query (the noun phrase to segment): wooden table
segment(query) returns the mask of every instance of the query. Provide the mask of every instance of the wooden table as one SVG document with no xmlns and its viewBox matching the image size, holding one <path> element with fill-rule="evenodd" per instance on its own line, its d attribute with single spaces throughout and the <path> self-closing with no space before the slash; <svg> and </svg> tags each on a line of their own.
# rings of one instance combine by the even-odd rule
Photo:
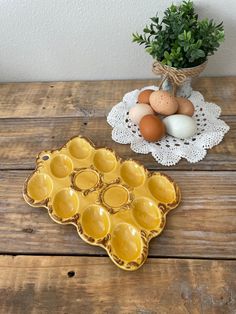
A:
<svg viewBox="0 0 236 314">
<path fill-rule="evenodd" d="M 223 142 L 211 150 L 203 161 L 192 165 L 184 160 L 175 166 L 169 168 L 158 165 L 151 156 L 138 155 L 131 151 L 128 145 L 119 145 L 111 140 L 111 128 L 106 122 L 105 116 L 114 104 L 120 101 L 125 92 L 157 82 L 153 81 L 110 81 L 0 84 L 0 275 L 0 313 L 136 313 L 140 314 L 163 313 L 236 313 L 236 140 L 236 78 L 232 77 L 222 78 L 200 78 L 193 87 L 202 92 L 207 100 L 221 105 L 223 118 L 231 127 Z M 166 227 L 161 236 L 151 241 L 149 258 L 142 268 L 134 272 L 126 272 L 116 267 L 106 255 L 102 249 L 85 244 L 78 236 L 73 226 L 63 226 L 53 223 L 44 209 L 31 208 L 22 199 L 22 186 L 25 179 L 35 167 L 35 155 L 42 150 L 59 147 L 71 137 L 78 134 L 90 137 L 97 145 L 112 147 L 123 158 L 131 157 L 141 162 L 150 169 L 162 169 L 175 179 L 181 187 L 183 200 L 181 205 L 169 214 Z"/>
</svg>

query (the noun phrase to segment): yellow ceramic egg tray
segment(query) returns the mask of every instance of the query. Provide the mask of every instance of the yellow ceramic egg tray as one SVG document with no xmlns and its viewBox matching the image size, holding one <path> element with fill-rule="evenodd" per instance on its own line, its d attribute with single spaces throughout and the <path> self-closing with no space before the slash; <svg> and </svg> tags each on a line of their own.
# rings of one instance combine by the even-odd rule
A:
<svg viewBox="0 0 236 314">
<path fill-rule="evenodd" d="M 51 218 L 59 224 L 73 224 L 77 229 L 78 233 L 83 240 L 90 244 L 103 247 L 116 265 L 125 270 L 137 270 L 145 261 L 148 254 L 148 245 L 150 240 L 160 234 L 164 228 L 168 211 L 176 207 L 180 201 L 180 192 L 178 186 L 166 175 L 156 172 L 151 173 L 138 163 L 132 160 L 122 160 L 111 150 L 107 148 L 96 148 L 92 142 L 85 138 L 79 136 L 71 139 L 61 149 L 41 152 L 38 156 L 36 169 L 25 182 L 23 195 L 26 202 L 31 206 L 47 208 Z"/>
</svg>

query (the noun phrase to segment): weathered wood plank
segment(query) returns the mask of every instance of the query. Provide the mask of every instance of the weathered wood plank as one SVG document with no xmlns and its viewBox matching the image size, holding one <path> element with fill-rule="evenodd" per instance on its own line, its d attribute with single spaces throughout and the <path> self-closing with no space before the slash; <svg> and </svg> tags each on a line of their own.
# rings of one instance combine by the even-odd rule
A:
<svg viewBox="0 0 236 314">
<path fill-rule="evenodd" d="M 169 175 L 179 184 L 182 192 L 182 204 L 169 214 L 166 227 L 162 235 L 151 241 L 149 256 L 163 256 L 227 258 L 236 258 L 236 217 L 235 213 L 236 207 L 236 172 L 208 172 L 170 171 Z M 86 244 L 79 238 L 74 227 L 58 225 L 51 220 L 45 209 L 32 208 L 25 203 L 22 196 L 22 186 L 25 178 L 29 175 L 30 171 L 0 171 L 0 253 L 55 254 L 92 254 L 96 255 L 105 254 L 103 249 Z"/>
<path fill-rule="evenodd" d="M 68 82 L 30 83 L 9 83 L 0 85 L 0 117 L 6 118 L 17 117 L 55 117 L 68 116 L 72 117 L 77 116 L 92 116 L 94 117 L 103 116 L 108 113 L 112 106 L 121 101 L 124 94 L 137 88 L 141 88 L 148 85 L 157 84 L 157 80 L 122 80 L 116 81 L 90 81 Z M 202 92 L 206 100 L 211 102 L 215 102 L 221 106 L 224 115 L 236 115 L 236 109 L 235 105 L 236 97 L 236 77 L 214 77 L 208 78 L 204 77 L 196 80 L 193 85 L 195 90 Z"/>
<path fill-rule="evenodd" d="M 179 314 L 188 313 L 207 313 L 212 314 L 235 313 L 236 303 L 236 261 L 183 260 L 179 259 L 149 259 L 141 269 L 135 272 L 126 272 L 119 269 L 110 262 L 108 258 L 75 257 L 18 256 L 14 257 L 8 256 L 0 256 L 0 301 L 1 313 L 45 313 L 144 313 L 149 314 L 160 313 L 164 314 L 171 313 Z"/>
<path fill-rule="evenodd" d="M 97 146 L 106 146 L 112 148 L 123 158 L 132 158 L 142 163 L 147 167 L 151 169 L 157 168 L 162 169 L 170 169 L 170 168 L 162 166 L 156 162 L 150 154 L 146 155 L 137 154 L 132 151 L 128 145 L 122 145 L 114 142 L 111 138 L 111 128 L 107 123 L 105 118 L 71 118 L 46 118 L 24 119 L 4 119 L 0 120 L 0 169 L 33 169 L 35 165 L 35 157 L 40 151 L 50 149 L 55 149 L 60 147 L 66 143 L 71 137 L 79 134 L 91 138 Z M 226 135 L 222 143 L 210 150 L 204 160 L 195 164 L 191 164 L 182 159 L 177 165 L 171 167 L 171 169 L 179 169 L 184 170 L 188 169 L 197 170 L 232 170 L 236 169 L 236 117 L 227 116 L 223 118 L 231 127 L 230 131 Z"/>
</svg>

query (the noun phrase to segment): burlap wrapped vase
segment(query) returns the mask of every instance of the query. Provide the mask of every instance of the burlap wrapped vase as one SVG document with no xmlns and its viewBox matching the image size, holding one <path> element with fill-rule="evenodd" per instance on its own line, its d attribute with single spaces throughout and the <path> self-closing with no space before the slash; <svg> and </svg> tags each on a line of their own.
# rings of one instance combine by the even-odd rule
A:
<svg viewBox="0 0 236 314">
<path fill-rule="evenodd" d="M 177 69 L 177 68 L 165 65 L 158 61 L 153 62 L 153 72 L 157 75 L 161 75 L 162 79 L 159 88 L 166 90 L 172 91 L 175 95 L 188 98 L 191 94 L 192 90 L 191 84 L 192 78 L 199 76 L 199 75 L 205 68 L 207 64 L 207 61 L 195 67 L 189 68 L 185 68 Z"/>
</svg>

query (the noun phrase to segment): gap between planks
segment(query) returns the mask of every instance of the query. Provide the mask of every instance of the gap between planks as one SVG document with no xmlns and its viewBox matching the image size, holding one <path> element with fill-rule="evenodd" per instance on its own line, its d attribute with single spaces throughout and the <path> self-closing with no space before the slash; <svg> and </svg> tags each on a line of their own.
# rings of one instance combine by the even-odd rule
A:
<svg viewBox="0 0 236 314">
<path fill-rule="evenodd" d="M 105 254 L 80 254 L 72 253 L 74 254 L 66 253 L 62 254 L 54 253 L 44 253 L 36 252 L 32 253 L 24 252 L 16 252 L 18 253 L 12 252 L 0 252 L 0 257 L 3 256 L 10 256 L 14 257 L 21 256 L 28 256 L 49 257 L 51 256 L 56 257 L 81 257 L 102 258 L 106 257 L 110 259 L 108 255 L 104 253 Z M 160 255 L 158 256 L 150 254 L 149 256 L 148 254 L 148 259 L 160 259 L 185 260 L 189 260 L 208 261 L 206 260 L 213 261 L 236 261 L 236 256 L 235 258 L 229 257 L 222 257 L 218 256 L 212 257 L 206 257 L 200 256 L 202 257 L 196 256 L 182 256 Z"/>
</svg>

